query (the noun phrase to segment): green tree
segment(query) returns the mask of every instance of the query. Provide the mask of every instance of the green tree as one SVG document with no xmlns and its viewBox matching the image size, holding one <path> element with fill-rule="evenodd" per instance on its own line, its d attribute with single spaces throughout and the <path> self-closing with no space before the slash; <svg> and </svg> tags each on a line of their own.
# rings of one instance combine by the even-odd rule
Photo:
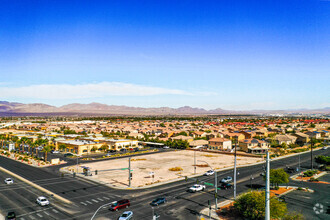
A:
<svg viewBox="0 0 330 220">
<path fill-rule="evenodd" d="M 315 162 L 322 164 L 329 165 L 330 165 L 330 156 L 325 156 L 322 155 L 315 157 Z"/>
<path fill-rule="evenodd" d="M 238 197 L 234 204 L 234 208 L 239 214 L 245 218 L 253 220 L 258 220 L 264 218 L 265 214 L 265 192 L 263 191 L 250 191 L 252 192 L 245 193 Z M 285 203 L 279 201 L 279 200 L 274 196 L 270 198 L 270 212 L 271 218 L 279 218 L 284 217 L 287 211 L 287 208 Z"/>
<path fill-rule="evenodd" d="M 59 150 L 64 151 L 66 149 L 66 145 L 64 144 L 59 144 Z"/>
<path fill-rule="evenodd" d="M 270 181 L 275 187 L 277 189 L 279 188 L 279 184 L 288 183 L 289 181 L 289 175 L 284 171 L 285 170 L 281 168 L 279 169 L 271 169 L 270 172 Z M 265 177 L 264 178 L 265 180 Z"/>
<path fill-rule="evenodd" d="M 51 146 L 47 144 L 48 145 L 44 146 L 42 152 L 44 152 L 44 161 L 47 162 L 47 158 L 48 154 L 52 149 L 52 146 Z"/>
<path fill-rule="evenodd" d="M 105 151 L 109 149 L 109 146 L 107 144 L 103 144 L 100 148 L 100 150 Z"/>
<path fill-rule="evenodd" d="M 95 152 L 97 149 L 97 147 L 93 146 L 91 150 L 93 152 Z"/>
</svg>

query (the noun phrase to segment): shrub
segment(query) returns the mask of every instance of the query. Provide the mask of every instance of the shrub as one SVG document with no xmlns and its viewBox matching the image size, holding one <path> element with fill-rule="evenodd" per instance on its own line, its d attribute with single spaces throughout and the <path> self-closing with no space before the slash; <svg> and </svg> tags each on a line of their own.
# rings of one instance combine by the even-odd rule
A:
<svg viewBox="0 0 330 220">
<path fill-rule="evenodd" d="M 307 170 L 309 171 L 305 171 L 303 174 L 304 177 L 311 177 L 318 172 L 316 171 L 318 170 Z"/>
<path fill-rule="evenodd" d="M 180 171 L 184 170 L 180 167 L 172 167 L 174 168 L 169 168 L 169 171 Z"/>
<path fill-rule="evenodd" d="M 298 187 L 297 190 L 303 190 L 303 188 L 302 187 Z"/>
<path fill-rule="evenodd" d="M 312 178 L 311 177 L 309 181 L 314 182 L 319 182 L 319 180 L 313 177 Z"/>
</svg>

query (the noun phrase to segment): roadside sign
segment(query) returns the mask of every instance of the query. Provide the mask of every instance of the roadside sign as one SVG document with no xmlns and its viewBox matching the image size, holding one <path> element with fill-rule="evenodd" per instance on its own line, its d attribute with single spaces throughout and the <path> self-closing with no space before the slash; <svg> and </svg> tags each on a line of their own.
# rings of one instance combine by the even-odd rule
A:
<svg viewBox="0 0 330 220">
<path fill-rule="evenodd" d="M 204 182 L 205 185 L 214 186 L 214 184 L 206 182 Z"/>
</svg>

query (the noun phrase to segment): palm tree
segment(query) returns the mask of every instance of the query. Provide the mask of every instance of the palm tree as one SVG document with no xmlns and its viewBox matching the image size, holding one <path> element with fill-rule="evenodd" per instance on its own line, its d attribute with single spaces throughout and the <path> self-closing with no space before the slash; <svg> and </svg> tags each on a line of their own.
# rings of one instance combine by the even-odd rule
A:
<svg viewBox="0 0 330 220">
<path fill-rule="evenodd" d="M 47 162 L 47 158 L 48 152 L 50 152 L 52 150 L 52 146 L 47 144 L 48 145 L 44 146 L 43 150 L 41 151 L 45 153 L 44 160 L 46 162 Z"/>
</svg>

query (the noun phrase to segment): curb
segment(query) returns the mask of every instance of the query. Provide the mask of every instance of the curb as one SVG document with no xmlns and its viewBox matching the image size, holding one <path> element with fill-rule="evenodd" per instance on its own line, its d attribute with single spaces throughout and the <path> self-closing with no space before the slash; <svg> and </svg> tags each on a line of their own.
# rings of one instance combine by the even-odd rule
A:
<svg viewBox="0 0 330 220">
<path fill-rule="evenodd" d="M 8 170 L 3 168 L 4 167 L 0 167 L 0 170 L 7 173 L 24 182 L 45 193 L 46 193 L 50 196 L 60 200 L 68 204 L 72 204 L 72 202 L 71 201 L 60 196 L 40 186 L 20 176 Z"/>
</svg>

